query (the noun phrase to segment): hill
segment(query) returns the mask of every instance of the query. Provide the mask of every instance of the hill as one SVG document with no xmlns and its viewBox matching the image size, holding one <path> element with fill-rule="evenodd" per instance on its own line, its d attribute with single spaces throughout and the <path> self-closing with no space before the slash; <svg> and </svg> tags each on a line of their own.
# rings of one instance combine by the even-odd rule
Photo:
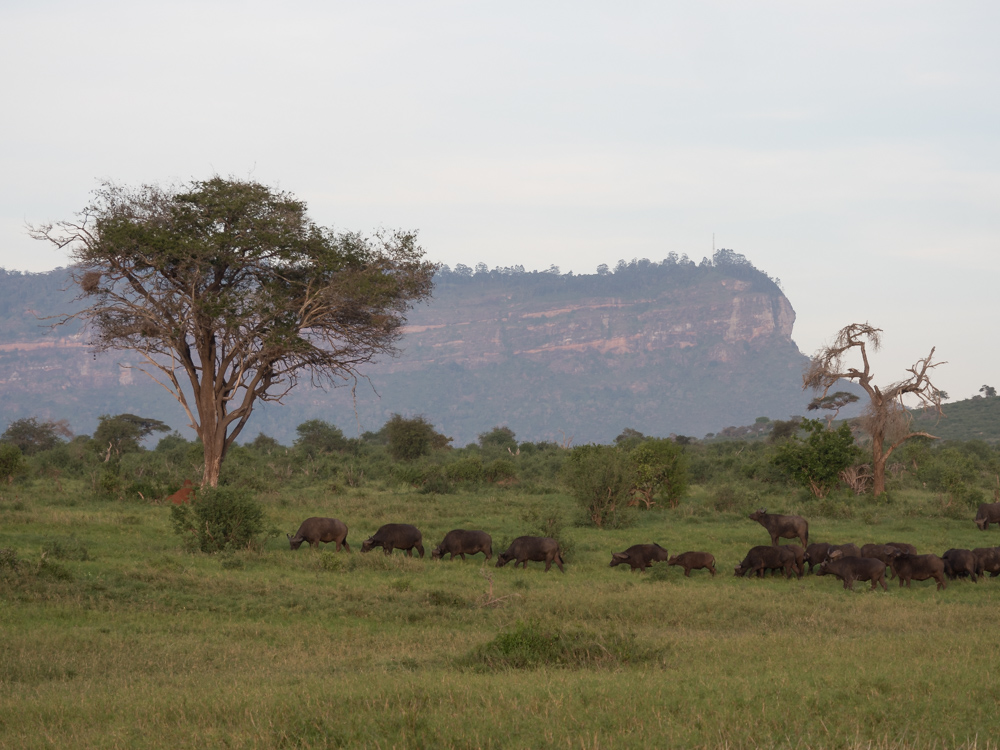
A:
<svg viewBox="0 0 1000 750">
<path fill-rule="evenodd" d="M 943 405 L 944 417 L 931 412 L 923 411 L 915 412 L 914 427 L 928 432 L 945 440 L 982 440 L 989 443 L 1000 443 L 1000 397 L 985 398 L 978 397 Z"/>
<path fill-rule="evenodd" d="M 507 425 L 523 440 L 609 442 L 626 426 L 651 435 L 686 434 L 700 436 L 723 425 L 751 423 L 758 416 L 781 418 L 804 413 L 809 396 L 801 391 L 801 371 L 807 359 L 791 340 L 795 311 L 777 284 L 736 252 L 724 250 L 699 265 L 673 255 L 661 263 L 639 260 L 593 275 L 527 272 L 522 269 L 445 268 L 437 275 L 433 301 L 411 312 L 401 346 L 403 357 L 372 366 L 366 373 L 371 382 L 325 392 L 302 384 L 280 405 L 269 405 L 256 411 L 246 438 L 262 431 L 290 443 L 297 423 L 318 417 L 336 424 L 348 434 L 379 428 L 393 413 L 422 414 L 461 446 L 494 425 Z M 132 354 L 93 357 L 79 328 L 46 330 L 36 318 L 72 309 L 64 270 L 45 274 L 2 273 L 0 283 L 0 394 L 3 422 L 27 415 L 68 420 L 81 433 L 93 430 L 98 414 L 131 411 L 182 427 L 181 411 L 165 392 L 139 372 L 117 366 L 138 364 Z"/>
</svg>

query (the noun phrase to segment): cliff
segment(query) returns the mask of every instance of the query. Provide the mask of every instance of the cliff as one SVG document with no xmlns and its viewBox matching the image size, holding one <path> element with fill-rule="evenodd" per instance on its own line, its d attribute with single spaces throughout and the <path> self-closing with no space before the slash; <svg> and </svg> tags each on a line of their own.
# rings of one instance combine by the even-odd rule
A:
<svg viewBox="0 0 1000 750">
<path fill-rule="evenodd" d="M 250 439 L 260 430 L 290 443 L 297 423 L 318 417 L 337 424 L 349 435 L 379 428 L 394 412 L 423 415 L 461 446 L 495 425 L 507 425 L 523 440 L 609 442 L 627 426 L 651 435 L 685 434 L 698 436 L 763 416 L 781 418 L 804 413 L 809 396 L 801 391 L 801 372 L 806 360 L 791 339 L 795 313 L 776 283 L 734 254 L 716 256 L 715 263 L 621 263 L 614 273 L 581 276 L 517 271 L 443 272 L 437 278 L 433 301 L 412 311 L 400 347 L 403 356 L 372 366 L 356 388 L 316 389 L 303 382 L 282 404 L 259 408 L 244 437 Z M 99 413 L 137 412 L 182 428 L 182 412 L 163 390 L 138 371 L 118 368 L 117 362 L 136 363 L 127 352 L 116 358 L 90 354 L 78 330 L 43 332 L 34 316 L 66 309 L 68 293 L 60 293 L 64 271 L 30 277 L 0 276 L 0 299 L 6 286 L 33 284 L 48 293 L 11 295 L 7 310 L 0 309 L 0 423 L 24 416 L 69 419 L 77 431 L 92 431 Z"/>
</svg>

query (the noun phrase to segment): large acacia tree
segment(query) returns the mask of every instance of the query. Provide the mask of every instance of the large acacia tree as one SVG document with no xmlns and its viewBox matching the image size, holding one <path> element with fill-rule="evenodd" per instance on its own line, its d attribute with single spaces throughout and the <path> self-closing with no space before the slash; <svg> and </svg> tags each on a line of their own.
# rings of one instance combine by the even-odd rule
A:
<svg viewBox="0 0 1000 750">
<path fill-rule="evenodd" d="M 910 376 L 903 380 L 881 387 L 875 384 L 868 353 L 880 350 L 882 330 L 866 324 L 850 324 L 839 331 L 833 343 L 819 350 L 812 358 L 803 377 L 804 389 L 810 388 L 819 392 L 817 402 L 827 397 L 828 391 L 842 379 L 855 381 L 870 398 L 861 418 L 861 425 L 871 438 L 873 491 L 877 495 L 885 491 L 885 465 L 894 450 L 908 440 L 916 437 L 937 438 L 929 433 L 910 430 L 911 417 L 903 403 L 903 396 L 912 395 L 922 406 L 934 408 L 940 413 L 940 391 L 934 387 L 930 379 L 931 370 L 944 362 L 933 363 L 934 347 L 927 357 L 919 360 L 908 370 Z M 847 357 L 860 358 L 860 369 L 847 363 Z"/>
<path fill-rule="evenodd" d="M 216 177 L 171 188 L 149 185 L 133 188 L 106 182 L 93 193 L 91 203 L 72 220 L 32 228 L 33 236 L 70 250 L 75 263 L 72 273 L 87 307 L 63 319 L 86 319 L 96 351 L 129 350 L 139 353 L 147 363 L 141 368 L 179 401 L 204 445 L 203 485 L 216 486 L 222 462 L 259 401 L 278 401 L 304 377 L 314 385 L 356 383 L 360 367 L 382 354 L 394 355 L 407 309 L 430 295 L 435 265 L 424 260 L 414 232 L 381 233 L 372 238 L 324 229 L 308 218 L 304 202 L 255 182 Z"/>
</svg>

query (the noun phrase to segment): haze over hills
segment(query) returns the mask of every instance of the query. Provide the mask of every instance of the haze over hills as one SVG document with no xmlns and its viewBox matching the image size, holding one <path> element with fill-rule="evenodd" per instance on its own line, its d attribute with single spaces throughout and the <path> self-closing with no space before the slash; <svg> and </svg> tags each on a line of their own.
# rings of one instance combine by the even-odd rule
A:
<svg viewBox="0 0 1000 750">
<path fill-rule="evenodd" d="M 673 254 L 661 263 L 634 261 L 587 276 L 520 269 L 445 268 L 437 275 L 433 300 L 411 311 L 398 359 L 381 362 L 365 370 L 371 382 L 324 391 L 303 382 L 280 404 L 257 409 L 242 439 L 264 432 L 290 444 L 296 425 L 308 419 L 323 419 L 339 425 L 348 436 L 379 428 L 394 413 L 421 414 L 461 446 L 495 425 L 508 425 L 520 439 L 608 443 L 627 426 L 650 435 L 688 434 L 698 437 L 763 416 L 778 419 L 805 413 L 810 394 L 801 391 L 801 372 L 807 360 L 792 341 L 795 310 L 776 283 L 737 253 L 723 249 L 699 265 Z M 183 411 L 164 390 L 136 370 L 121 369 L 117 363 L 137 364 L 131 352 L 93 356 L 78 325 L 48 330 L 36 319 L 73 309 L 65 269 L 43 274 L 0 273 L 0 423 L 26 416 L 68 420 L 76 432 L 92 432 L 99 414 L 130 412 L 157 418 L 183 429 Z"/>
</svg>

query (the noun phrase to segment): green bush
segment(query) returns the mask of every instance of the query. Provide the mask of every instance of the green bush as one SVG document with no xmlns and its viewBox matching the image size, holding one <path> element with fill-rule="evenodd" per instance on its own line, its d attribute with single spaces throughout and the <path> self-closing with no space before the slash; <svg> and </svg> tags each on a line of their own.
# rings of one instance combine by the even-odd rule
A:
<svg viewBox="0 0 1000 750">
<path fill-rule="evenodd" d="M 478 671 L 540 668 L 545 667 L 585 668 L 620 668 L 626 665 L 646 662 L 659 657 L 659 649 L 642 647 L 631 633 L 609 633 L 602 635 L 579 629 L 563 630 L 556 627 L 545 627 L 536 622 L 519 622 L 512 627 L 502 631 L 492 640 L 475 649 L 464 659 L 464 663 Z"/>
<path fill-rule="evenodd" d="M 484 466 L 483 471 L 483 475 L 486 481 L 493 483 L 516 477 L 517 471 L 515 464 L 512 460 L 504 458 L 499 458 Z"/>
<path fill-rule="evenodd" d="M 600 445 L 579 446 L 572 450 L 564 469 L 565 482 L 582 507 L 588 521 L 599 528 L 619 528 L 630 523 L 632 515 L 625 510 L 630 491 L 634 485 L 632 465 L 627 453 L 616 447 Z"/>
<path fill-rule="evenodd" d="M 264 531 L 264 510 L 260 503 L 246 491 L 233 487 L 203 488 L 191 504 L 172 506 L 171 511 L 171 521 L 175 532 L 183 538 L 187 547 L 209 553 L 246 548 L 252 545 Z"/>
<path fill-rule="evenodd" d="M 85 544 L 75 537 L 69 537 L 52 538 L 45 541 L 42 546 L 42 551 L 47 555 L 54 558 L 62 560 L 67 560 L 86 561 L 91 559 Z"/>
<path fill-rule="evenodd" d="M 16 444 L 5 442 L 0 442 L 0 483 L 9 483 L 17 476 L 24 471 L 25 467 L 24 461 L 21 449 Z"/>
<path fill-rule="evenodd" d="M 482 460 L 479 455 L 472 455 L 458 460 L 446 466 L 444 470 L 447 478 L 453 481 L 476 483 L 482 482 L 484 469 Z"/>
</svg>

